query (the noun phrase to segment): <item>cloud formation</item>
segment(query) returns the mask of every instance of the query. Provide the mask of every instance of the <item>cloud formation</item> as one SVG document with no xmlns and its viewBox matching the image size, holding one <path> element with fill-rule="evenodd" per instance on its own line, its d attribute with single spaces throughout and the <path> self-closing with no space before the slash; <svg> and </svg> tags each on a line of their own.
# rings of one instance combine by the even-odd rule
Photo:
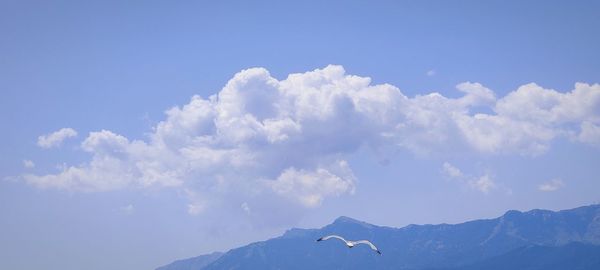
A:
<svg viewBox="0 0 600 270">
<path fill-rule="evenodd" d="M 550 181 L 549 181 L 538 186 L 538 190 L 541 191 L 546 192 L 550 192 L 555 191 L 563 187 L 564 186 L 564 182 L 562 180 L 558 179 L 554 179 Z"/>
<path fill-rule="evenodd" d="M 70 128 L 63 128 L 59 130 L 49 134 L 39 136 L 38 138 L 37 145 L 43 148 L 48 148 L 57 147 L 61 145 L 64 140 L 72 137 L 76 137 L 77 133 L 74 129 Z"/>
<path fill-rule="evenodd" d="M 487 194 L 492 190 L 498 187 L 496 183 L 491 177 L 490 175 L 486 173 L 479 177 L 475 177 L 464 173 L 458 168 L 448 162 L 444 162 L 442 166 L 442 171 L 446 177 L 454 180 L 467 187 L 481 192 Z"/>
<path fill-rule="evenodd" d="M 128 205 L 121 207 L 120 210 L 123 214 L 128 215 L 134 214 L 135 208 L 132 204 L 128 204 Z"/>
<path fill-rule="evenodd" d="M 478 190 L 483 193 L 488 194 L 492 189 L 496 188 L 496 184 L 487 173 L 484 175 L 475 180 L 470 181 L 469 183 L 474 189 Z"/>
<path fill-rule="evenodd" d="M 451 164 L 447 162 L 444 162 L 443 167 L 443 172 L 448 176 L 452 178 L 458 178 L 463 177 L 463 175 L 462 171 Z"/>
<path fill-rule="evenodd" d="M 577 83 L 572 91 L 562 93 L 533 84 L 527 84 L 499 99 L 493 91 L 478 83 L 467 82 L 456 85 L 462 96 L 458 98 L 449 98 L 437 93 L 407 97 L 396 87 L 388 84 L 372 85 L 370 78 L 348 75 L 342 67 L 333 65 L 322 69 L 290 75 L 284 80 L 276 80 L 264 68 L 251 68 L 237 73 L 220 92 L 207 98 L 193 96 L 189 103 L 166 111 L 166 119 L 158 123 L 146 139 L 131 139 L 107 130 L 91 132 L 81 144 L 81 149 L 89 153 L 92 159 L 82 165 L 68 166 L 56 173 L 43 175 L 27 174 L 22 178 L 33 186 L 85 191 L 104 191 L 127 188 L 167 187 L 183 190 L 190 197 L 189 214 L 199 214 L 223 198 L 238 197 L 239 201 L 231 202 L 238 209 L 245 203 L 244 209 L 256 209 L 252 199 L 262 196 L 274 196 L 304 207 L 317 207 L 328 197 L 352 194 L 356 181 L 350 165 L 344 160 L 359 149 L 368 147 L 379 160 L 389 158 L 389 153 L 399 150 L 409 150 L 420 156 L 471 150 L 476 153 L 538 155 L 544 153 L 555 139 L 562 138 L 577 143 L 596 145 L 600 142 L 600 85 Z M 52 134 L 40 137 L 38 144 L 43 147 L 51 147 L 78 133 L 71 129 L 62 129 Z M 490 177 L 485 175 L 471 182 L 473 187 L 485 193 L 496 187 Z M 462 176 L 461 171 L 449 164 L 444 164 L 444 169 L 453 177 Z"/>
<path fill-rule="evenodd" d="M 23 164 L 24 168 L 29 169 L 33 168 L 35 167 L 35 163 L 33 161 L 29 160 L 25 159 L 27 160 L 23 160 Z"/>
</svg>

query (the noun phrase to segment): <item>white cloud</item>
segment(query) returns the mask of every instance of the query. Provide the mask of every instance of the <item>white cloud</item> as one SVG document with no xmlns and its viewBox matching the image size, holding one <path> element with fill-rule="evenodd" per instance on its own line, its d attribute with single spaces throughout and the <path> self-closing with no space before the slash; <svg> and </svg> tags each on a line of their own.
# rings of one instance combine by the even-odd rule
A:
<svg viewBox="0 0 600 270">
<path fill-rule="evenodd" d="M 489 175 L 486 174 L 482 176 L 475 180 L 470 181 L 469 184 L 474 188 L 486 194 L 488 194 L 492 189 L 496 188 L 496 184 L 491 178 Z"/>
<path fill-rule="evenodd" d="M 451 154 L 457 152 L 472 151 L 476 153 L 538 155 L 544 153 L 556 138 L 567 138 L 574 142 L 596 144 L 600 139 L 600 85 L 576 84 L 572 91 L 562 93 L 529 83 L 499 99 L 494 92 L 478 83 L 465 82 L 456 86 L 463 95 L 457 98 L 449 98 L 437 93 L 407 97 L 397 87 L 387 84 L 373 85 L 368 77 L 347 75 L 341 66 L 329 66 L 323 69 L 290 75 L 284 80 L 276 80 L 264 68 L 254 68 L 241 71 L 232 78 L 220 92 L 207 98 L 195 96 L 185 105 L 167 110 L 165 119 L 156 125 L 146 139 L 133 139 L 105 130 L 90 133 L 81 144 L 81 149 L 91 155 L 90 160 L 80 165 L 66 166 L 57 172 L 43 175 L 28 174 L 21 176 L 26 182 L 39 187 L 86 191 L 103 191 L 127 188 L 169 188 L 194 191 L 186 193 L 191 202 L 188 208 L 190 214 L 199 214 L 218 205 L 227 204 L 238 209 L 241 203 L 260 197 L 274 197 L 306 207 L 318 206 L 329 197 L 350 194 L 355 190 L 355 180 L 350 165 L 343 161 L 360 148 L 368 148 L 383 161 L 396 150 L 408 150 L 420 155 Z M 40 137 L 39 144 L 44 147 L 58 145 L 63 139 L 77 135 L 73 129 L 63 129 L 56 133 Z M 484 176 L 465 180 L 471 187 L 487 193 L 496 186 L 490 177 Z M 461 171 L 448 166 L 444 169 L 452 176 L 465 178 Z M 229 201 L 225 197 L 238 199 Z"/>
<path fill-rule="evenodd" d="M 444 174 L 448 177 L 454 180 L 463 185 L 486 194 L 487 194 L 498 186 L 489 174 L 485 174 L 479 177 L 475 177 L 471 175 L 465 174 L 458 168 L 448 162 L 444 162 L 442 166 Z M 507 189 L 507 195 L 513 194 L 511 190 L 510 189 Z"/>
<path fill-rule="evenodd" d="M 581 131 L 579 135 L 577 135 L 577 138 L 580 142 L 589 144 L 597 146 L 600 146 L 600 124 L 595 124 L 590 121 L 585 121 L 581 123 Z"/>
<path fill-rule="evenodd" d="M 463 174 L 460 169 L 457 168 L 451 164 L 447 162 L 444 162 L 443 166 L 443 170 L 446 175 L 452 178 L 458 178 L 463 176 Z"/>
<path fill-rule="evenodd" d="M 135 212 L 135 208 L 132 204 L 128 204 L 128 205 L 121 207 L 120 210 L 123 214 L 129 215 L 133 214 L 134 210 Z"/>
<path fill-rule="evenodd" d="M 269 181 L 268 184 L 276 193 L 290 197 L 296 200 L 307 207 L 315 207 L 321 204 L 324 197 L 354 192 L 354 176 L 345 161 L 339 161 L 334 169 L 341 173 L 335 174 L 324 168 L 319 168 L 315 171 L 296 170 L 295 168 L 286 169 L 275 181 Z"/>
<path fill-rule="evenodd" d="M 33 168 L 35 167 L 35 163 L 33 161 L 29 160 L 23 160 L 23 166 L 28 169 Z"/>
<path fill-rule="evenodd" d="M 496 101 L 495 93 L 491 90 L 478 83 L 464 82 L 456 85 L 456 89 L 466 94 L 458 100 L 466 107 L 473 106 L 488 106 L 493 105 Z"/>
<path fill-rule="evenodd" d="M 436 71 L 433 69 L 429 70 L 426 72 L 426 75 L 430 77 L 436 75 Z"/>
<path fill-rule="evenodd" d="M 243 211 L 247 214 L 251 214 L 251 210 L 247 202 L 243 202 L 240 207 L 241 207 Z"/>
<path fill-rule="evenodd" d="M 201 213 L 205 210 L 205 205 L 201 203 L 197 202 L 193 202 L 193 203 L 188 204 L 188 213 L 191 215 L 197 215 Z"/>
<path fill-rule="evenodd" d="M 564 185 L 563 181 L 559 179 L 554 179 L 550 181 L 542 184 L 538 186 L 538 190 L 541 191 L 546 192 L 550 192 L 555 191 L 563 187 Z"/>
<path fill-rule="evenodd" d="M 37 143 L 39 147 L 45 148 L 49 148 L 56 147 L 60 146 L 65 139 L 78 136 L 77 135 L 77 133 L 74 129 L 70 128 L 63 128 L 55 132 L 48 134 L 39 136 L 38 139 Z"/>
<path fill-rule="evenodd" d="M 188 214 L 194 216 L 199 215 L 207 211 L 208 206 L 209 206 L 206 200 L 202 195 L 201 197 L 201 192 L 199 191 L 187 188 L 184 188 L 183 191 L 186 195 L 190 201 L 187 206 L 187 210 Z"/>
</svg>

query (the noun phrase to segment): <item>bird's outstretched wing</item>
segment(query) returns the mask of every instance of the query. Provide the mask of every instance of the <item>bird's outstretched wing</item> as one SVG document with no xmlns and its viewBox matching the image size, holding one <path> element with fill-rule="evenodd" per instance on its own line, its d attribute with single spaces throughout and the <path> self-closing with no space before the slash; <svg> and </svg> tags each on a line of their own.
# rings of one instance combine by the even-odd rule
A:
<svg viewBox="0 0 600 270">
<path fill-rule="evenodd" d="M 329 236 L 325 236 L 318 239 L 315 241 L 322 241 L 327 240 L 333 238 L 339 239 L 340 240 L 344 242 L 345 243 L 347 243 L 347 239 L 346 241 L 343 237 L 336 235 L 327 235 Z"/>
<path fill-rule="evenodd" d="M 381 254 L 381 253 L 376 246 L 369 241 L 367 240 L 358 240 L 360 241 L 355 241 L 352 243 L 357 244 L 365 244 L 369 245 L 371 249 L 375 251 L 379 254 Z"/>
</svg>

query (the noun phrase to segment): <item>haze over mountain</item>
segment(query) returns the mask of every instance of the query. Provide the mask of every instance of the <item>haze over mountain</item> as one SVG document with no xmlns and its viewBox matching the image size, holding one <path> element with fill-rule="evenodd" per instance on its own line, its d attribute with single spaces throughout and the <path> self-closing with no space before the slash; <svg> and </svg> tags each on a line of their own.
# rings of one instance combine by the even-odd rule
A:
<svg viewBox="0 0 600 270">
<path fill-rule="evenodd" d="M 600 205 L 591 205 L 563 211 L 534 210 L 523 212 L 512 210 L 497 218 L 471 221 L 459 224 L 419 225 L 411 225 L 401 228 L 394 228 L 373 225 L 347 217 L 339 217 L 331 224 L 319 229 L 290 229 L 282 236 L 231 250 L 220 256 L 201 257 L 206 265 L 190 268 L 182 262 L 197 260 L 197 258 L 179 261 L 158 269 L 179 270 L 189 269 L 206 270 L 235 269 L 457 269 L 567 269 L 600 269 Z M 333 233 L 342 235 L 350 239 L 370 239 L 382 250 L 382 256 L 373 253 L 367 246 L 348 249 L 336 241 L 315 243 L 315 239 Z M 214 261 L 207 263 L 206 258 Z"/>
</svg>

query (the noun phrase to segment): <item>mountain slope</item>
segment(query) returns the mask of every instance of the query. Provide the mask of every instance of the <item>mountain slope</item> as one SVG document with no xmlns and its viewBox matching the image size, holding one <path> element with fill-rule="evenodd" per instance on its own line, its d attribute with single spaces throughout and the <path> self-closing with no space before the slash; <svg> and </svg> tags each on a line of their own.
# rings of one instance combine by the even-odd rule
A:
<svg viewBox="0 0 600 270">
<path fill-rule="evenodd" d="M 208 254 L 199 256 L 187 259 L 178 260 L 167 265 L 158 268 L 155 270 L 196 270 L 201 269 L 221 257 L 224 254 L 221 252 L 215 252 Z"/>
<path fill-rule="evenodd" d="M 562 246 L 530 246 L 518 248 L 500 256 L 493 257 L 471 265 L 458 268 L 452 270 L 476 270 L 480 269 L 493 270 L 515 269 L 530 270 L 562 270 L 566 269 L 573 270 L 577 270 L 600 269 L 600 246 L 573 242 Z"/>
<path fill-rule="evenodd" d="M 338 218 L 331 224 L 319 229 L 291 229 L 282 236 L 231 250 L 213 262 L 200 269 L 205 270 L 238 269 L 405 269 L 452 268 L 475 264 L 510 252 L 524 246 L 559 246 L 572 242 L 578 242 L 595 245 L 600 244 L 600 205 L 594 205 L 556 212 L 544 210 L 534 210 L 526 212 L 510 211 L 498 218 L 485 220 L 477 220 L 454 225 L 445 224 L 435 225 L 411 225 L 401 228 L 394 228 L 377 226 L 345 217 Z M 348 249 L 336 241 L 314 242 L 318 237 L 333 233 L 342 235 L 349 239 L 370 239 L 381 249 L 383 255 L 378 255 L 365 246 Z"/>
</svg>

